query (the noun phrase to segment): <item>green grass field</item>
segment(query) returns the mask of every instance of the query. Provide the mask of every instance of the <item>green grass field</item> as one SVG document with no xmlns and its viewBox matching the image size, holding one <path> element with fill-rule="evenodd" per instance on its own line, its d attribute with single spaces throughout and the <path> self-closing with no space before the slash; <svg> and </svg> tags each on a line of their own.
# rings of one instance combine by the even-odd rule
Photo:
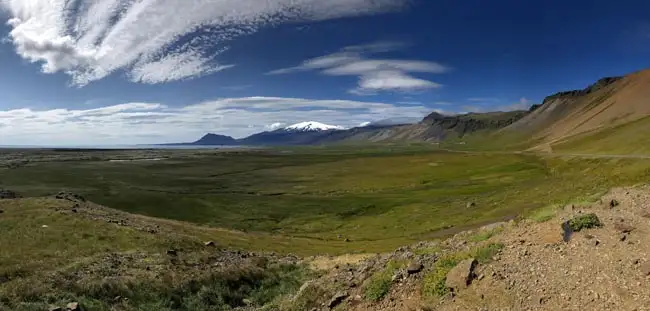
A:
<svg viewBox="0 0 650 311">
<path fill-rule="evenodd" d="M 260 267 L 252 263 L 223 270 L 209 264 L 215 249 L 206 249 L 202 242 L 215 241 L 219 247 L 304 255 L 386 252 L 420 240 L 437 239 L 462 230 L 518 216 L 544 221 L 562 204 L 591 202 L 612 187 L 646 182 L 650 176 L 650 159 L 617 158 L 543 157 L 527 154 L 447 152 L 433 146 L 420 144 L 407 146 L 393 145 L 294 148 L 247 152 L 197 152 L 167 153 L 171 158 L 159 161 L 109 162 L 105 157 L 114 157 L 117 153 L 87 155 L 48 153 L 0 154 L 0 159 L 29 159 L 20 165 L 0 169 L 0 188 L 10 189 L 32 198 L 0 202 L 0 310 L 37 311 L 79 300 L 88 310 L 229 310 L 247 301 L 255 306 L 289 304 L 279 310 L 302 310 L 306 302 L 295 302 L 289 298 L 314 272 L 301 265 L 273 265 Z M 63 190 L 78 193 L 99 204 L 132 213 L 122 215 L 137 225 L 138 221 L 160 230 L 154 234 L 135 226 L 123 226 L 71 212 L 72 202 L 40 197 L 54 194 Z M 378 299 L 386 294 L 388 271 L 366 290 L 366 299 Z M 171 260 L 165 253 L 170 249 L 182 249 L 178 261 Z M 488 240 L 492 233 L 469 237 L 471 242 Z M 435 294 L 440 278 L 434 277 L 428 283 Z M 130 298 L 128 302 L 114 300 L 117 296 Z M 130 158 L 129 152 L 122 152 L 119 158 Z M 448 269 L 441 266 L 438 276 Z"/>
<path fill-rule="evenodd" d="M 532 155 L 508 154 L 467 154 L 436 151 L 429 147 L 415 146 L 367 147 L 360 150 L 347 147 L 276 149 L 263 152 L 239 153 L 218 153 L 159 161 L 121 162 L 93 161 L 39 162 L 15 169 L 3 169 L 0 187 L 12 189 L 28 196 L 43 196 L 66 190 L 82 194 L 94 202 L 128 212 L 195 223 L 207 226 L 270 234 L 293 238 L 307 238 L 315 241 L 337 243 L 346 238 L 351 242 L 342 244 L 341 251 L 368 251 L 389 250 L 400 245 L 486 223 L 510 218 L 537 208 L 569 201 L 577 197 L 598 195 L 612 186 L 639 182 L 647 177 L 650 161 L 639 159 L 608 159 L 542 158 Z"/>
</svg>

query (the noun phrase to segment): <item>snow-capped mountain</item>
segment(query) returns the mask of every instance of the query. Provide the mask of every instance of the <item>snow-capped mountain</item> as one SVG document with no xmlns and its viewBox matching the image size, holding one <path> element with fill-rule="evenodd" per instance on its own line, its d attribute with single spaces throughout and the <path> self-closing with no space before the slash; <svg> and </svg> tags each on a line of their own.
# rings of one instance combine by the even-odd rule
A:
<svg viewBox="0 0 650 311">
<path fill-rule="evenodd" d="M 309 121 L 307 122 L 303 122 L 291 125 L 284 128 L 284 130 L 288 131 L 297 132 L 316 132 L 334 130 L 344 130 L 344 127 L 340 126 L 329 125 L 314 121 Z"/>
</svg>

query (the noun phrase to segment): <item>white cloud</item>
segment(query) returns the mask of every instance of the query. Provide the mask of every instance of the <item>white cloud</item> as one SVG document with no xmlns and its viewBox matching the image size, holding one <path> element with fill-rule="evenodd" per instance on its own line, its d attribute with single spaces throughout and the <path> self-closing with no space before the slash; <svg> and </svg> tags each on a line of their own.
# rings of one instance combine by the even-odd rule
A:
<svg viewBox="0 0 650 311">
<path fill-rule="evenodd" d="M 268 129 L 272 131 L 283 127 L 287 124 L 281 122 L 278 122 L 271 124 L 267 126 Z"/>
<path fill-rule="evenodd" d="M 0 145 L 59 145 L 138 144 L 192 141 L 209 132 L 242 137 L 258 132 L 304 121 L 311 120 L 348 127 L 353 127 L 369 120 L 380 120 L 397 116 L 421 118 L 431 111 L 425 106 L 400 106 L 384 103 L 338 100 L 314 100 L 299 98 L 246 97 L 244 98 L 224 98 L 181 107 L 169 107 L 159 103 L 128 103 L 83 110 L 67 109 L 35 110 L 30 109 L 0 110 Z"/>
<path fill-rule="evenodd" d="M 507 111 L 524 110 L 528 110 L 533 103 L 532 101 L 524 97 L 523 97 L 518 100 L 520 101 L 507 105 L 502 105 L 497 107 L 498 112 L 499 111 Z"/>
<path fill-rule="evenodd" d="M 472 98 L 468 98 L 467 100 L 471 102 L 488 102 L 495 103 L 500 102 L 500 99 L 492 97 L 474 97 Z"/>
<path fill-rule="evenodd" d="M 8 12 L 10 18 L 7 22 L 11 29 L 8 38 L 14 45 L 17 53 L 28 61 L 42 64 L 42 71 L 46 73 L 64 72 L 70 75 L 74 84 L 82 85 L 101 79 L 118 70 L 125 70 L 132 82 L 157 83 L 192 78 L 230 68 L 231 64 L 219 64 L 214 58 L 227 49 L 227 42 L 236 37 L 252 33 L 265 26 L 294 22 L 315 21 L 354 16 L 374 14 L 399 9 L 408 4 L 409 0 L 221 0 L 139 0 L 0 0 L 0 9 Z M 376 46 L 375 50 L 388 47 Z"/>
<path fill-rule="evenodd" d="M 370 59 L 367 55 L 395 50 L 401 48 L 403 44 L 392 42 L 379 42 L 371 44 L 346 47 L 335 53 L 310 59 L 297 66 L 275 70 L 268 73 L 272 75 L 317 70 L 326 75 L 335 76 L 359 76 L 358 86 L 349 92 L 360 95 L 373 94 L 380 91 L 412 92 L 441 87 L 438 83 L 412 76 L 411 73 L 424 73 L 437 74 L 447 72 L 449 68 L 438 63 L 426 61 L 382 59 Z"/>
</svg>

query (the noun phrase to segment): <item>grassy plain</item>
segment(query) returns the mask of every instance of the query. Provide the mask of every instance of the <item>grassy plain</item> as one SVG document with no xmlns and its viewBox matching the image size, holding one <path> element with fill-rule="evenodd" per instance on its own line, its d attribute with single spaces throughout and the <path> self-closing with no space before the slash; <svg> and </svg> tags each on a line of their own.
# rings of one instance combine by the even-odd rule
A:
<svg viewBox="0 0 650 311">
<path fill-rule="evenodd" d="M 104 152 L 34 151 L 0 151 L 0 187 L 34 198 L 0 201 L 0 310 L 42 310 L 51 305 L 62 305 L 70 301 L 80 301 L 90 310 L 226 310 L 241 305 L 245 299 L 257 307 L 296 290 L 312 272 L 301 266 L 250 266 L 229 270 L 214 270 L 208 264 L 214 255 L 202 245 L 204 241 L 213 241 L 223 247 L 304 255 L 384 252 L 419 240 L 434 239 L 468 228 L 526 214 L 542 221 L 551 210 L 566 203 L 591 201 L 611 187 L 647 181 L 650 176 L 650 158 L 589 158 L 496 153 L 463 153 L 442 151 L 435 146 L 418 144 L 409 146 L 319 147 L 259 150 L 242 152 L 204 151 L 108 151 Z M 41 198 L 64 190 L 81 194 L 91 201 L 116 209 L 144 216 L 128 216 L 131 221 L 139 221 L 159 228 L 159 233 L 151 234 L 132 227 L 61 212 L 71 202 Z M 368 299 L 379 299 L 385 292 L 385 276 L 368 289 Z M 178 262 L 171 261 L 164 253 L 169 249 L 183 249 Z M 110 159 L 164 158 L 156 161 L 110 161 Z M 434 278 L 427 283 L 434 294 L 441 280 Z M 471 237 L 477 241 L 489 239 L 488 235 Z M 115 301 L 116 297 L 129 297 L 129 302 Z"/>
<path fill-rule="evenodd" d="M 554 157 L 546 158 L 522 154 L 456 153 L 437 150 L 433 146 L 415 145 L 354 148 L 346 147 L 273 149 L 262 151 L 233 153 L 216 151 L 156 161 L 113 162 L 102 160 L 32 162 L 18 168 L 2 170 L 1 186 L 28 196 L 45 196 L 64 190 L 79 193 L 96 203 L 132 213 L 183 221 L 209 226 L 313 241 L 313 247 L 298 247 L 301 253 L 383 251 L 418 240 L 438 237 L 464 228 L 509 218 L 541 207 L 568 202 L 576 198 L 597 195 L 616 185 L 640 182 L 647 178 L 650 160 L 638 159 L 591 159 Z M 267 249 L 284 249 L 267 243 Z"/>
</svg>

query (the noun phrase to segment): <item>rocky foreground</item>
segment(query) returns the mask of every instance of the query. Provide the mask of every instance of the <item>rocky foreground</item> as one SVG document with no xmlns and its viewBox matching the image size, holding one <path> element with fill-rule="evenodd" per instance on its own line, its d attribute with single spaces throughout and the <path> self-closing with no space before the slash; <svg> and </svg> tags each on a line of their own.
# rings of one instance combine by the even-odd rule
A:
<svg viewBox="0 0 650 311">
<path fill-rule="evenodd" d="M 357 262 L 335 266 L 327 275 L 308 286 L 342 283 L 338 288 L 339 292 L 314 310 L 444 310 L 650 310 L 650 242 L 650 188 L 646 187 L 615 189 L 594 203 L 567 206 L 556 211 L 554 216 L 536 221 L 528 219 L 495 224 L 474 231 L 464 232 L 442 242 L 422 242 L 416 245 L 401 248 L 392 253 L 363 259 Z M 572 219 L 594 213 L 600 222 L 590 228 L 584 228 L 578 232 L 564 231 L 563 224 Z M 381 272 L 396 262 L 398 269 L 390 269 L 390 282 L 380 297 L 369 292 Z M 446 267 L 451 257 L 453 267 Z M 444 277 L 434 276 L 445 271 Z M 477 255 L 490 258 L 472 258 Z"/>
<path fill-rule="evenodd" d="M 476 230 L 463 232 L 443 241 L 425 241 L 384 254 L 353 254 L 342 256 L 300 258 L 296 256 L 238 251 L 220 247 L 220 241 L 201 241 L 174 222 L 133 215 L 96 205 L 77 195 L 64 192 L 54 196 L 54 201 L 44 200 L 46 220 L 66 221 L 80 229 L 81 219 L 96 230 L 121 230 L 122 234 L 137 235 L 136 241 L 149 240 L 169 246 L 168 238 L 176 237 L 177 248 L 140 250 L 136 252 L 99 254 L 60 269 L 0 273 L 0 310 L 246 310 L 578 310 L 650 310 L 650 242 L 650 186 L 614 189 L 597 201 L 547 209 L 545 215 L 493 224 Z M 0 205 L 0 217 L 10 217 L 28 212 L 26 204 L 33 201 L 21 201 L 18 194 L 3 189 L 1 198 L 15 203 Z M 160 305 L 142 309 L 142 285 L 156 289 Z M 225 279 L 230 292 L 212 292 L 224 296 L 218 309 L 206 288 Z M 270 292 L 276 296 L 250 297 L 265 288 L 265 284 L 276 286 Z M 43 232 L 53 229 L 52 225 L 42 225 Z M 296 276 L 287 280 L 286 272 Z M 302 272 L 306 265 L 311 272 Z"/>
</svg>

